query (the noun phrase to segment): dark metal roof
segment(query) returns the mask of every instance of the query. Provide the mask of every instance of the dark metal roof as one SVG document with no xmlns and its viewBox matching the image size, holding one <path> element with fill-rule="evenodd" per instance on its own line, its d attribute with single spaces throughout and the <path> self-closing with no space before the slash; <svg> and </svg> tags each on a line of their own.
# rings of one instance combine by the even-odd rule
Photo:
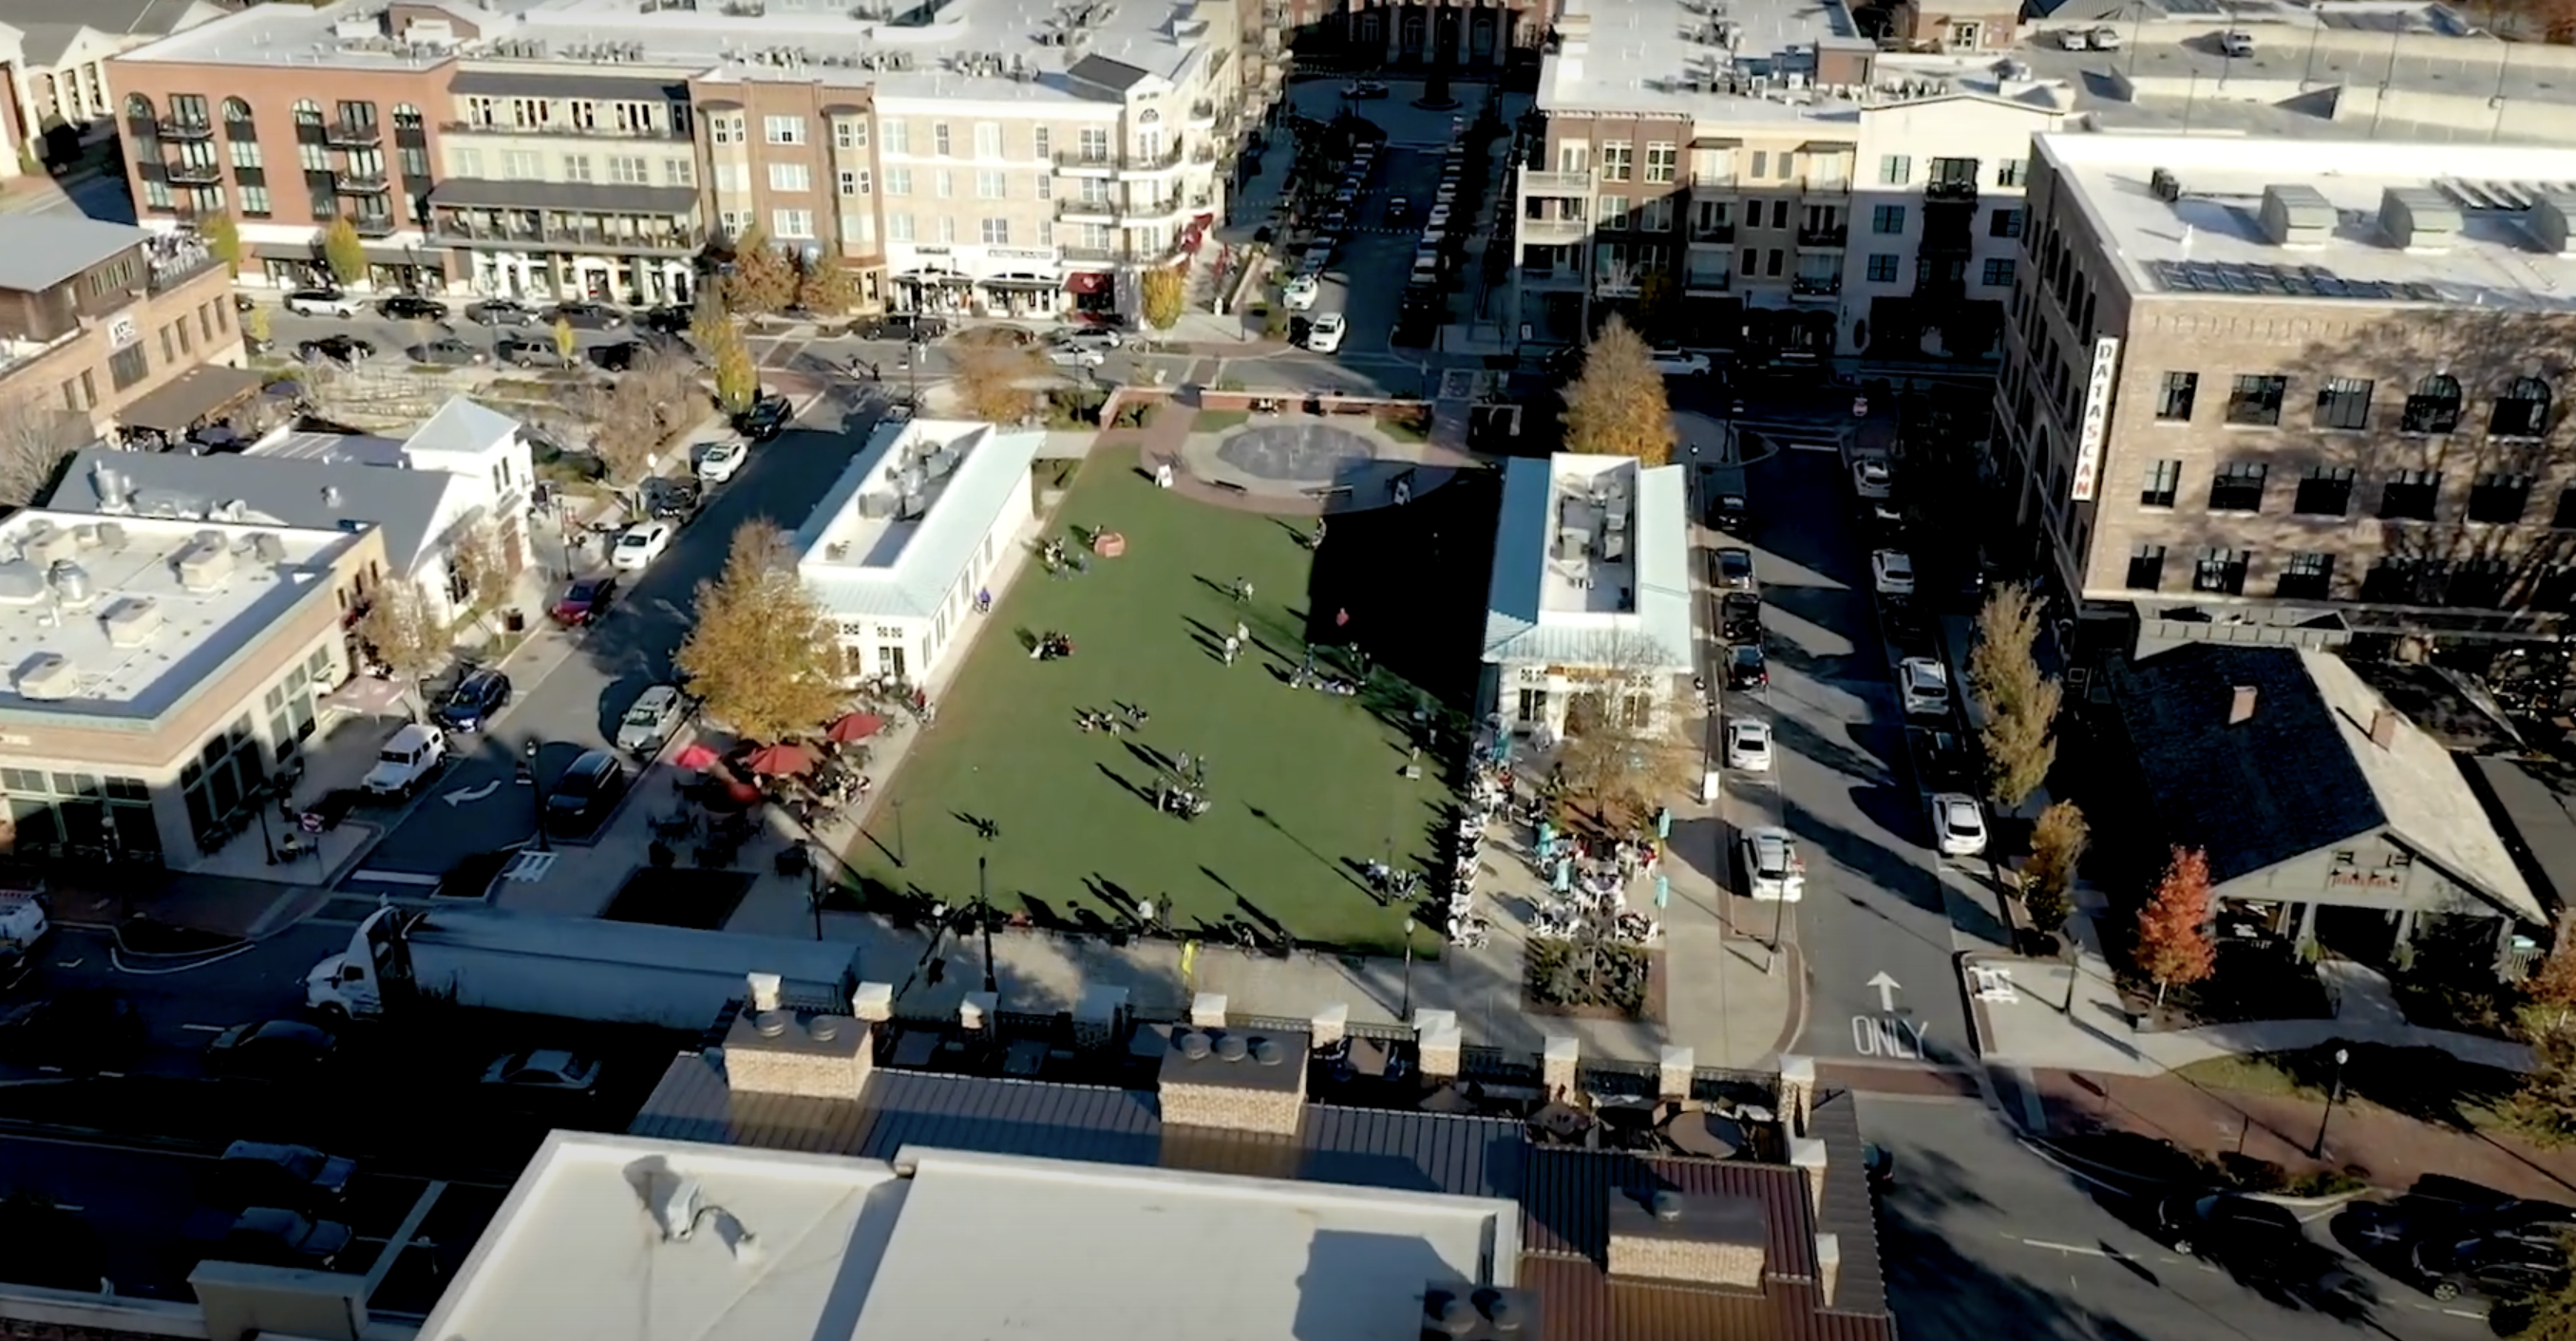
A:
<svg viewBox="0 0 2576 1341">
<path fill-rule="evenodd" d="M 1138 67 L 1097 55 L 1084 56 L 1069 67 L 1066 73 L 1069 79 L 1122 93 L 1149 77 L 1149 72 Z"/>
<path fill-rule="evenodd" d="M 1539 1294 L 1541 1330 L 1535 1341 L 1894 1341 L 1897 1331 L 1890 1316 L 1821 1309 L 1813 1286 L 1775 1283 L 1759 1293 L 1653 1282 L 1613 1281 L 1602 1267 L 1582 1260 L 1525 1255 L 1520 1264 L 1518 1285 Z"/>
<path fill-rule="evenodd" d="M 135 400 L 115 415 L 120 424 L 127 427 L 156 429 L 176 433 L 187 429 L 202 419 L 257 392 L 265 380 L 259 373 L 208 363 L 188 370 L 171 382 Z"/>
<path fill-rule="evenodd" d="M 890 1161 L 906 1145 L 1127 1165 L 1151 1165 L 1157 1161 L 1161 1123 L 1152 1095 L 1141 1091 L 1007 1079 L 882 1070 L 872 1073 L 857 1105 L 865 1111 L 856 1143 L 845 1153 Z"/>
<path fill-rule="evenodd" d="M 1530 1149 L 1527 1193 L 1523 1200 L 1523 1245 L 1525 1253 L 1578 1257 L 1597 1263 L 1606 1261 L 1611 1198 L 1624 1195 L 1642 1201 L 1658 1190 L 1752 1200 L 1764 1207 L 1766 1270 L 1770 1275 L 1812 1280 L 1815 1271 L 1814 1222 L 1802 1173 L 1786 1166 L 1699 1160 L 1645 1158 L 1625 1152 L 1539 1146 Z"/>
<path fill-rule="evenodd" d="M 2569 897 L 2576 892 L 2576 816 L 2571 816 L 2569 793 L 2534 770 L 2543 766 L 2494 756 L 2462 759 L 2464 773 L 2534 892 L 2553 913 L 2568 906 Z"/>
<path fill-rule="evenodd" d="M 859 1102 L 755 1095 L 735 1096 L 730 1090 L 719 1056 L 684 1053 L 675 1059 L 627 1129 L 630 1135 L 751 1148 L 825 1154 L 848 1154 L 854 1150 L 868 1117 Z"/>
<path fill-rule="evenodd" d="M 1862 1169 L 1863 1144 L 1854 1097 L 1846 1090 L 1821 1097 L 1810 1112 L 1808 1133 L 1824 1141 L 1829 1153 L 1829 1176 L 1815 1217 L 1818 1231 L 1835 1235 L 1842 1257 L 1833 1304 L 1837 1310 L 1858 1313 L 1884 1313 L 1888 1310 L 1884 1273 L 1878 1244 L 1874 1197 Z"/>
<path fill-rule="evenodd" d="M 687 85 L 683 82 L 636 76 L 603 76 L 525 72 L 502 70 L 461 70 L 452 77 L 449 92 L 459 95 L 581 99 L 636 102 L 687 101 Z"/>
<path fill-rule="evenodd" d="M 455 207 L 546 208 L 655 215 L 687 215 L 697 206 L 698 194 L 694 188 L 612 184 L 457 178 L 441 180 L 431 191 L 432 205 Z"/>
</svg>

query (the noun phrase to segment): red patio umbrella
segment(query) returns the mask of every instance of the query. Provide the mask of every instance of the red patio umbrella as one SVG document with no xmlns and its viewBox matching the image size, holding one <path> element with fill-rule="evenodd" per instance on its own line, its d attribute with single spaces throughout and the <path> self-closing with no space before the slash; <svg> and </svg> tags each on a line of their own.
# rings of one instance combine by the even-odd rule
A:
<svg viewBox="0 0 2576 1341">
<path fill-rule="evenodd" d="M 853 744 L 867 740 L 882 731 L 886 724 L 885 718 L 878 714 L 867 712 L 852 712 L 839 717 L 826 728 L 826 739 L 838 744 Z"/>
<path fill-rule="evenodd" d="M 703 771 L 719 759 L 718 753 L 705 744 L 694 742 L 681 750 L 674 758 L 674 764 L 681 769 L 691 771 Z"/>
<path fill-rule="evenodd" d="M 757 776 L 795 776 L 810 771 L 818 762 L 811 748 L 797 743 L 781 742 L 762 746 L 750 752 L 743 765 Z"/>
</svg>

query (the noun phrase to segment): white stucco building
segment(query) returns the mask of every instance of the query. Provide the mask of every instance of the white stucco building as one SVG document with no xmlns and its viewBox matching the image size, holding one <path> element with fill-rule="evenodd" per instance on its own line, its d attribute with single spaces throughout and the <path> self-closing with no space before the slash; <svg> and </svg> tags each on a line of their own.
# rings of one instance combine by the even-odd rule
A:
<svg viewBox="0 0 2576 1341">
<path fill-rule="evenodd" d="M 925 686 L 939 678 L 964 648 L 975 595 L 1004 563 L 1033 516 L 1030 470 L 1044 434 L 971 421 L 917 420 L 882 424 L 793 537 L 799 572 L 837 624 L 857 675 Z"/>
<path fill-rule="evenodd" d="M 1696 644 L 1690 586 L 1685 466 L 1645 468 L 1628 456 L 1558 454 L 1545 460 L 1517 459 L 1509 464 L 1498 524 L 1482 660 L 1487 664 L 1479 705 L 1517 731 L 1553 737 L 1564 733 L 1569 705 L 1582 696 L 1599 696 L 1602 717 L 1643 730 L 1661 726 L 1677 697 L 1687 695 Z"/>
</svg>

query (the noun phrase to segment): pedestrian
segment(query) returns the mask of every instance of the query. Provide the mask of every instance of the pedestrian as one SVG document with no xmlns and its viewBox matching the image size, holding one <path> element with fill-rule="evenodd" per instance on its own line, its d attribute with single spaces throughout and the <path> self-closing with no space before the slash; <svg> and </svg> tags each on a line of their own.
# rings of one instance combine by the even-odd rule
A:
<svg viewBox="0 0 2576 1341">
<path fill-rule="evenodd" d="M 1250 600 L 1252 592 L 1252 584 L 1247 578 L 1239 575 L 1234 581 L 1232 588 L 1234 597 L 1238 603 L 1244 603 Z"/>
<path fill-rule="evenodd" d="M 1248 642 L 1249 638 L 1247 625 L 1239 619 L 1234 626 L 1234 639 L 1238 642 Z"/>
<path fill-rule="evenodd" d="M 1223 644 L 1223 660 L 1226 665 L 1234 664 L 1241 644 L 1239 639 L 1229 636 Z"/>
</svg>

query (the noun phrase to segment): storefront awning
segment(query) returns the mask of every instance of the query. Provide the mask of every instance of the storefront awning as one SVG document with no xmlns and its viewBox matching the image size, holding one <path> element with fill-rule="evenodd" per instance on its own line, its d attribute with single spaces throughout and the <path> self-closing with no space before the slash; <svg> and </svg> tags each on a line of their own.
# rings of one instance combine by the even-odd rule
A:
<svg viewBox="0 0 2576 1341">
<path fill-rule="evenodd" d="M 1109 291 L 1112 276 L 1106 272 L 1088 271 L 1068 273 L 1063 282 L 1064 291 L 1080 296 L 1095 296 Z"/>
<path fill-rule="evenodd" d="M 251 245 L 250 252 L 253 259 L 295 262 L 312 262 L 318 259 L 318 244 L 313 242 L 300 243 L 256 243 Z"/>
<path fill-rule="evenodd" d="M 1022 289 L 1040 291 L 1053 290 L 1058 287 L 1058 281 L 1051 277 L 1022 273 L 1015 273 L 983 278 L 980 282 L 985 286 L 991 288 Z"/>
<path fill-rule="evenodd" d="M 216 365 L 203 365 L 184 372 L 171 383 L 136 400 L 116 416 L 121 426 L 130 429 L 149 429 L 173 434 L 182 432 L 219 411 L 256 393 L 264 380 L 255 372 Z"/>
<path fill-rule="evenodd" d="M 594 212 L 679 216 L 693 213 L 699 198 L 695 188 L 619 184 L 452 178 L 440 182 L 432 189 L 430 204 L 443 208 L 477 208 L 555 209 Z"/>
</svg>

